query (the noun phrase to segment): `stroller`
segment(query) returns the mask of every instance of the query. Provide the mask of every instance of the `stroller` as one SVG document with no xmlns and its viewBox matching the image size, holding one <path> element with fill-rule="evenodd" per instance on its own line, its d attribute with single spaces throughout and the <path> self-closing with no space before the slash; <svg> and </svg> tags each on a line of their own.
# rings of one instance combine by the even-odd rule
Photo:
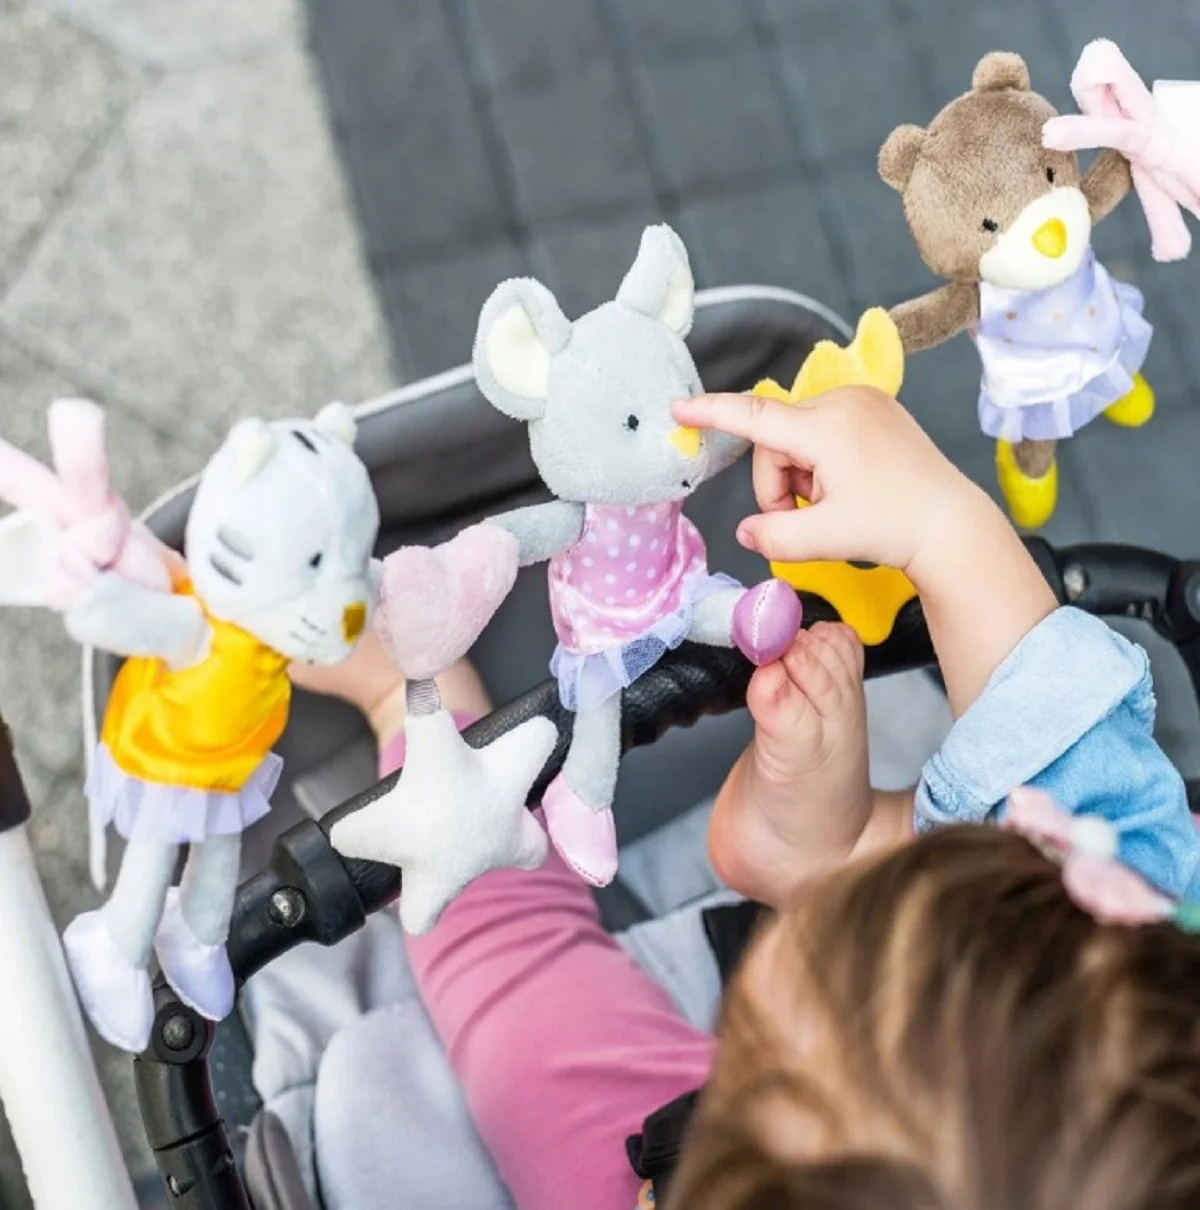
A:
<svg viewBox="0 0 1200 1210">
<path fill-rule="evenodd" d="M 377 784 L 375 742 L 357 713 L 337 701 L 298 693 L 279 751 L 286 762 L 271 814 L 246 835 L 244 876 L 227 945 L 242 991 L 238 1012 L 215 1028 L 181 1003 L 159 978 L 152 1043 L 133 1063 L 140 1110 L 171 1207 L 183 1210 L 368 1210 L 381 1205 L 508 1206 L 501 1189 L 491 1202 L 464 1189 L 438 1197 L 421 1174 L 406 1187 L 394 1155 L 371 1156 L 356 1114 L 346 1121 L 328 1106 L 363 1062 L 412 1094 L 373 1109 L 397 1147 L 446 1169 L 444 1122 L 464 1116 L 461 1105 L 446 1103 L 444 1072 L 414 1043 L 432 1035 L 406 980 L 402 933 L 387 907 L 400 895 L 401 872 L 337 856 L 327 838 L 333 822 L 385 792 L 397 775 Z M 704 861 L 705 806 L 752 732 L 743 704 L 751 667 L 737 652 L 683 644 L 624 693 L 623 764 L 615 811 L 622 854 L 621 875 L 598 895 L 602 920 L 650 968 L 656 947 L 640 943 L 653 927 L 694 927 L 694 907 L 727 899 Z M 380 500 L 380 555 L 405 543 L 436 543 L 491 513 L 546 498 L 531 461 L 524 429 L 486 404 L 465 367 L 400 390 L 358 409 L 359 447 Z M 1164 649 L 1173 644 L 1183 659 L 1159 679 L 1194 712 L 1200 685 L 1200 565 L 1129 547 L 1093 546 L 1062 550 L 1034 538 L 1028 544 L 1060 599 L 1101 615 L 1150 623 Z M 848 340 L 845 322 L 811 299 L 779 288 L 739 287 L 700 292 L 689 342 L 706 389 L 743 390 L 765 376 L 788 382 L 818 339 Z M 543 568 L 522 571 L 514 590 L 471 654 L 494 701 L 507 703 L 465 732 L 469 742 L 483 744 L 539 713 L 557 724 L 560 741 L 530 796 L 535 803 L 564 760 L 571 724 L 543 670 L 553 642 Z M 876 783 L 909 784 L 946 733 L 950 713 L 929 667 L 934 657 L 918 600 L 902 607 L 889 637 L 868 653 L 869 694 L 880 715 L 904 716 L 907 731 L 891 749 L 873 742 Z M 714 565 L 751 583 L 765 572 L 760 561 L 734 541 L 736 522 L 755 508 L 746 462 L 702 487 L 687 510 L 708 540 Z M 83 711 L 91 740 L 118 666 L 113 657 L 86 652 Z M 671 990 L 694 1023 L 709 1024 L 720 986 L 716 971 L 690 974 Z M 193 486 L 186 483 L 153 507 L 146 520 L 163 540 L 180 546 Z M 826 601 L 805 596 L 805 624 L 838 616 Z M 409 1047 L 385 1060 L 369 1051 L 384 1035 Z M 462 1161 L 486 1169 L 486 1156 Z"/>
</svg>

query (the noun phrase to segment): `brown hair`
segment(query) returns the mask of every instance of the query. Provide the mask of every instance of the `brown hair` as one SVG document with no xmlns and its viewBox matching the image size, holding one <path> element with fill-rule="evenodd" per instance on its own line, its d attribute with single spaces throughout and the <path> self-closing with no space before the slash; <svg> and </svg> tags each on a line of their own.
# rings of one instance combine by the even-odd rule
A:
<svg viewBox="0 0 1200 1210">
<path fill-rule="evenodd" d="M 755 942 L 730 991 L 720 1027 L 717 1061 L 667 1202 L 681 1210 L 948 1210 L 1193 1210 L 1200 1205 L 1200 940 L 1166 925 L 1137 929 L 1101 926 L 1069 901 L 1056 867 L 1019 836 L 988 828 L 948 828 L 807 888 Z"/>
</svg>

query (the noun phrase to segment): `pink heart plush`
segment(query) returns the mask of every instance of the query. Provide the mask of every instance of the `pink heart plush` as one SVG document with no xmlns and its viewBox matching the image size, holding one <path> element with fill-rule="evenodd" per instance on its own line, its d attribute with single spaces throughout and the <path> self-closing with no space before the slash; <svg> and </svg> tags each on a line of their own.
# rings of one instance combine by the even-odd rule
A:
<svg viewBox="0 0 1200 1210">
<path fill-rule="evenodd" d="M 437 547 L 408 547 L 397 550 L 384 561 L 376 625 L 396 667 L 406 679 L 431 679 L 465 656 L 513 587 L 518 569 L 518 545 L 516 539 L 501 527 L 482 522 L 463 531 L 453 539 Z"/>
</svg>

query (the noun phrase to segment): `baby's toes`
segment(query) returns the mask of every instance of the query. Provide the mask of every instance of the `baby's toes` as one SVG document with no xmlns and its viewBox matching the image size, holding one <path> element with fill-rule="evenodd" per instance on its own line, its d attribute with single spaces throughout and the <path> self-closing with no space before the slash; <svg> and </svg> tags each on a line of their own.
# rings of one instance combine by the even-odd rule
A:
<svg viewBox="0 0 1200 1210">
<path fill-rule="evenodd" d="M 829 649 L 838 656 L 838 667 L 836 671 L 838 678 L 844 685 L 855 686 L 863 680 L 865 668 L 865 649 L 857 633 L 849 626 L 843 623 L 821 624 L 813 629 L 820 629 L 822 639 Z"/>
<path fill-rule="evenodd" d="M 751 678 L 747 691 L 747 706 L 756 725 L 756 735 L 773 743 L 787 744 L 794 741 L 798 732 L 812 716 L 812 711 L 805 697 L 796 687 L 782 660 L 757 669 Z"/>
<path fill-rule="evenodd" d="M 821 717 L 836 712 L 842 697 L 842 688 L 835 674 L 838 658 L 815 628 L 804 635 L 804 641 L 793 646 L 783 661 L 793 686 Z"/>
</svg>

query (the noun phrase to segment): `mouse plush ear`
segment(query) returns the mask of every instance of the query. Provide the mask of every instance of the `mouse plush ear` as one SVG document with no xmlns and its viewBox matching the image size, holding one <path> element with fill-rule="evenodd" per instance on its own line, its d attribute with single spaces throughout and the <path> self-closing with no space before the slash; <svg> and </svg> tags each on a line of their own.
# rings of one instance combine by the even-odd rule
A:
<svg viewBox="0 0 1200 1210">
<path fill-rule="evenodd" d="M 356 437 L 356 424 L 352 411 L 344 402 L 332 402 L 321 409 L 316 416 L 314 422 L 318 429 L 332 438 L 352 448 Z"/>
<path fill-rule="evenodd" d="M 274 433 L 266 422 L 257 418 L 239 420 L 233 427 L 225 443 L 224 450 L 232 465 L 236 483 L 240 485 L 246 483 L 256 475 L 270 458 L 277 448 L 277 441 Z"/>
<path fill-rule="evenodd" d="M 693 321 L 695 288 L 687 251 L 680 237 L 667 225 L 647 227 L 642 236 L 638 254 L 633 265 L 625 277 L 616 296 L 617 301 L 640 313 L 659 320 L 682 338 L 689 333 Z"/>
<path fill-rule="evenodd" d="M 552 292 L 534 279 L 511 279 L 500 284 L 484 304 L 479 319 L 473 353 L 473 368 L 481 392 L 500 411 L 517 420 L 534 421 L 544 413 L 547 399 L 551 359 L 563 350 L 571 334 L 571 325 L 562 312 Z"/>
<path fill-rule="evenodd" d="M 884 182 L 898 192 L 903 192 L 907 187 L 927 135 L 926 130 L 920 126 L 905 124 L 894 129 L 885 141 L 879 154 L 878 167 L 879 173 Z"/>
<path fill-rule="evenodd" d="M 985 55 L 978 63 L 973 73 L 972 86 L 973 90 L 983 92 L 1010 89 L 1029 91 L 1031 87 L 1031 79 L 1027 65 L 1019 55 L 1011 52 L 997 51 Z"/>
</svg>

